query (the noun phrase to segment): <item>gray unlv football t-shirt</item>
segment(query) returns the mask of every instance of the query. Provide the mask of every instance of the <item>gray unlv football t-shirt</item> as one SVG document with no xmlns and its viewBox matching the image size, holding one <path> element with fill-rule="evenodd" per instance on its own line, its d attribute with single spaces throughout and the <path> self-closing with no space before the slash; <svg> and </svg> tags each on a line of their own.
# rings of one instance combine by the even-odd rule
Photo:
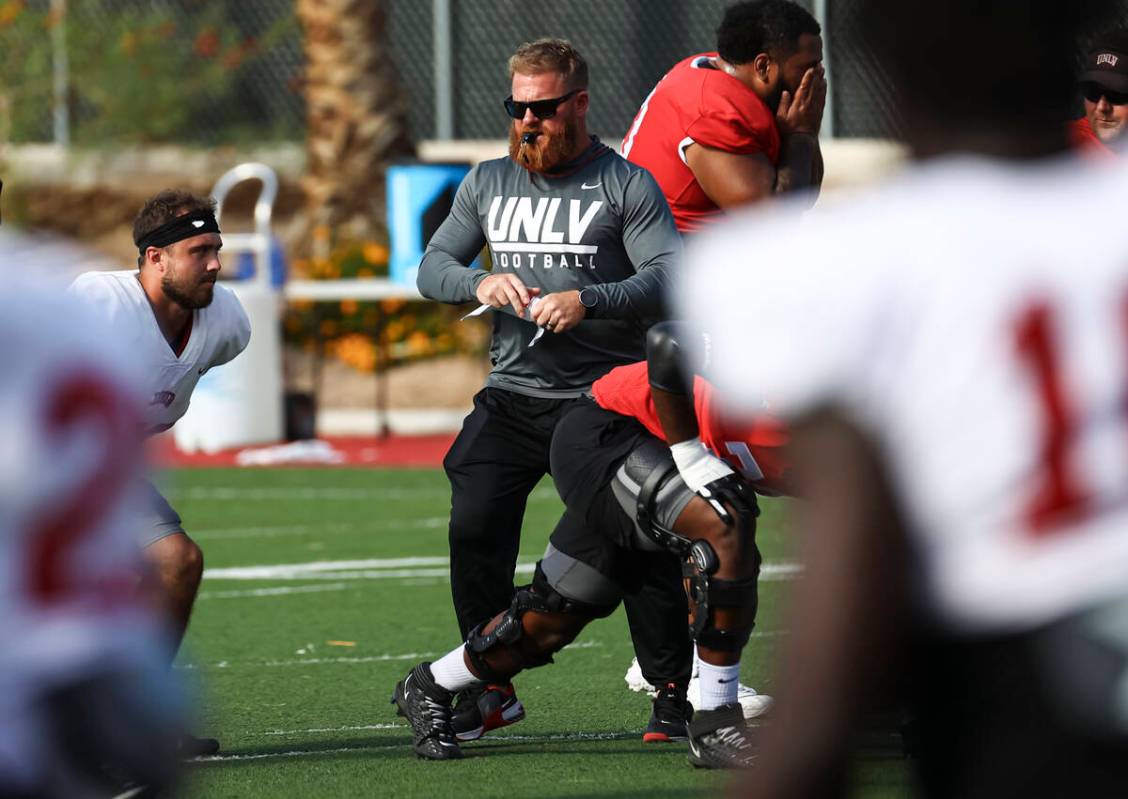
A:
<svg viewBox="0 0 1128 799">
<path fill-rule="evenodd" d="M 648 171 L 620 157 L 592 136 L 592 144 L 579 159 L 548 175 L 530 172 L 508 157 L 482 162 L 469 173 L 457 193 L 451 213 L 432 237 L 418 271 L 418 288 L 425 297 L 449 303 L 473 302 L 478 283 L 491 273 L 467 267 L 488 243 L 495 272 L 512 272 L 528 286 L 541 288 L 541 295 L 590 287 L 598 296 L 597 306 L 577 327 L 560 334 L 547 332 L 531 347 L 537 326 L 516 316 L 510 307 L 494 311 L 491 359 L 493 367 L 485 385 L 533 396 L 553 398 L 577 396 L 613 367 L 643 359 L 645 328 L 664 316 L 664 301 L 672 266 L 681 257 L 681 240 L 661 190 Z"/>
</svg>

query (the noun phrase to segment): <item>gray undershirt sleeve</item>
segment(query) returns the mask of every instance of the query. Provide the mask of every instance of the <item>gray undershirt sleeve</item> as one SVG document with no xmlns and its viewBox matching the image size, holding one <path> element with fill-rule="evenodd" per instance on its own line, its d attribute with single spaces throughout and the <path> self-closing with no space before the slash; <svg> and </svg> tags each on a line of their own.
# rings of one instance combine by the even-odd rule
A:
<svg viewBox="0 0 1128 799">
<path fill-rule="evenodd" d="M 486 243 L 477 211 L 476 188 L 478 172 L 476 167 L 464 179 L 458 190 L 450 213 L 436 231 L 428 245 L 418 271 L 417 288 L 427 298 L 453 304 L 468 302 L 475 299 L 476 286 L 491 273 L 484 270 L 469 267 Z"/>
<path fill-rule="evenodd" d="M 590 289 L 599 295 L 598 311 L 592 318 L 612 319 L 634 317 L 645 319 L 665 318 L 665 295 L 669 288 L 673 265 L 682 255 L 682 241 L 665 198 L 653 177 L 641 169 L 629 178 L 623 197 L 623 246 L 637 273 L 622 281 L 592 285 Z"/>
</svg>

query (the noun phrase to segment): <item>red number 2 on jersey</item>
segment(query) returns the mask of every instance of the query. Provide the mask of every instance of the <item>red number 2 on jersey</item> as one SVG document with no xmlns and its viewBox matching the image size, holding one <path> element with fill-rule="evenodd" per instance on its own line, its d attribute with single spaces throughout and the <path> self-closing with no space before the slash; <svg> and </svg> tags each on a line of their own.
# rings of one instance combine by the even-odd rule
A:
<svg viewBox="0 0 1128 799">
<path fill-rule="evenodd" d="M 95 373 L 76 373 L 68 376 L 51 390 L 43 410 L 43 422 L 48 439 L 63 440 L 87 430 L 93 432 L 101 448 L 100 462 L 91 464 L 87 472 L 69 492 L 50 507 L 30 532 L 30 558 L 27 574 L 29 592 L 33 598 L 45 603 L 59 600 L 73 588 L 67 581 L 64 557 L 84 536 L 97 529 L 109 511 L 115 507 L 132 475 L 131 464 L 137 453 L 138 435 L 135 421 L 125 409 L 129 407 L 114 388 Z"/>
</svg>

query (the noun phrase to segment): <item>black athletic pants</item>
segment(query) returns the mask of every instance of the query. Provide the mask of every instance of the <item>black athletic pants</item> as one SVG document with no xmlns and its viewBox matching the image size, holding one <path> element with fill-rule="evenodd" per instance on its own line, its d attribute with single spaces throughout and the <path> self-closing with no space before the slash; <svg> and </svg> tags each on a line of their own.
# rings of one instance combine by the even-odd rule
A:
<svg viewBox="0 0 1128 799">
<path fill-rule="evenodd" d="M 474 408 L 443 462 L 452 490 L 449 536 L 452 595 L 461 637 L 465 640 L 470 630 L 509 606 L 514 590 L 513 580 L 527 496 L 549 469 L 550 442 L 557 423 L 573 405 L 574 399 L 543 399 L 487 386 L 474 397 Z M 692 644 L 688 635 L 686 602 L 677 559 L 667 559 L 665 569 L 651 572 L 641 590 L 624 601 L 633 641 L 644 675 L 654 684 L 687 680 L 692 667 Z"/>
</svg>

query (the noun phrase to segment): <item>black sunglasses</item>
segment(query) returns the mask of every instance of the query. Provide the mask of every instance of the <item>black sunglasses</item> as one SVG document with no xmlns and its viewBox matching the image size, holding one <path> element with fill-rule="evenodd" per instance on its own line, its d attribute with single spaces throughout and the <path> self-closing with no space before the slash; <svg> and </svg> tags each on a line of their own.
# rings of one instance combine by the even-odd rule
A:
<svg viewBox="0 0 1128 799">
<path fill-rule="evenodd" d="M 515 119 L 523 119 L 527 110 L 531 110 L 536 117 L 541 120 L 551 118 L 556 114 L 558 106 L 582 90 L 575 89 L 560 97 L 551 99 L 546 99 L 528 102 L 515 101 L 512 96 L 507 97 L 503 103 L 509 116 Z"/>
<path fill-rule="evenodd" d="M 1086 82 L 1082 84 L 1082 93 L 1085 98 L 1091 102 L 1098 103 L 1103 96 L 1113 105 L 1121 105 L 1128 104 L 1128 93 L 1114 91 L 1094 82 Z"/>
</svg>

